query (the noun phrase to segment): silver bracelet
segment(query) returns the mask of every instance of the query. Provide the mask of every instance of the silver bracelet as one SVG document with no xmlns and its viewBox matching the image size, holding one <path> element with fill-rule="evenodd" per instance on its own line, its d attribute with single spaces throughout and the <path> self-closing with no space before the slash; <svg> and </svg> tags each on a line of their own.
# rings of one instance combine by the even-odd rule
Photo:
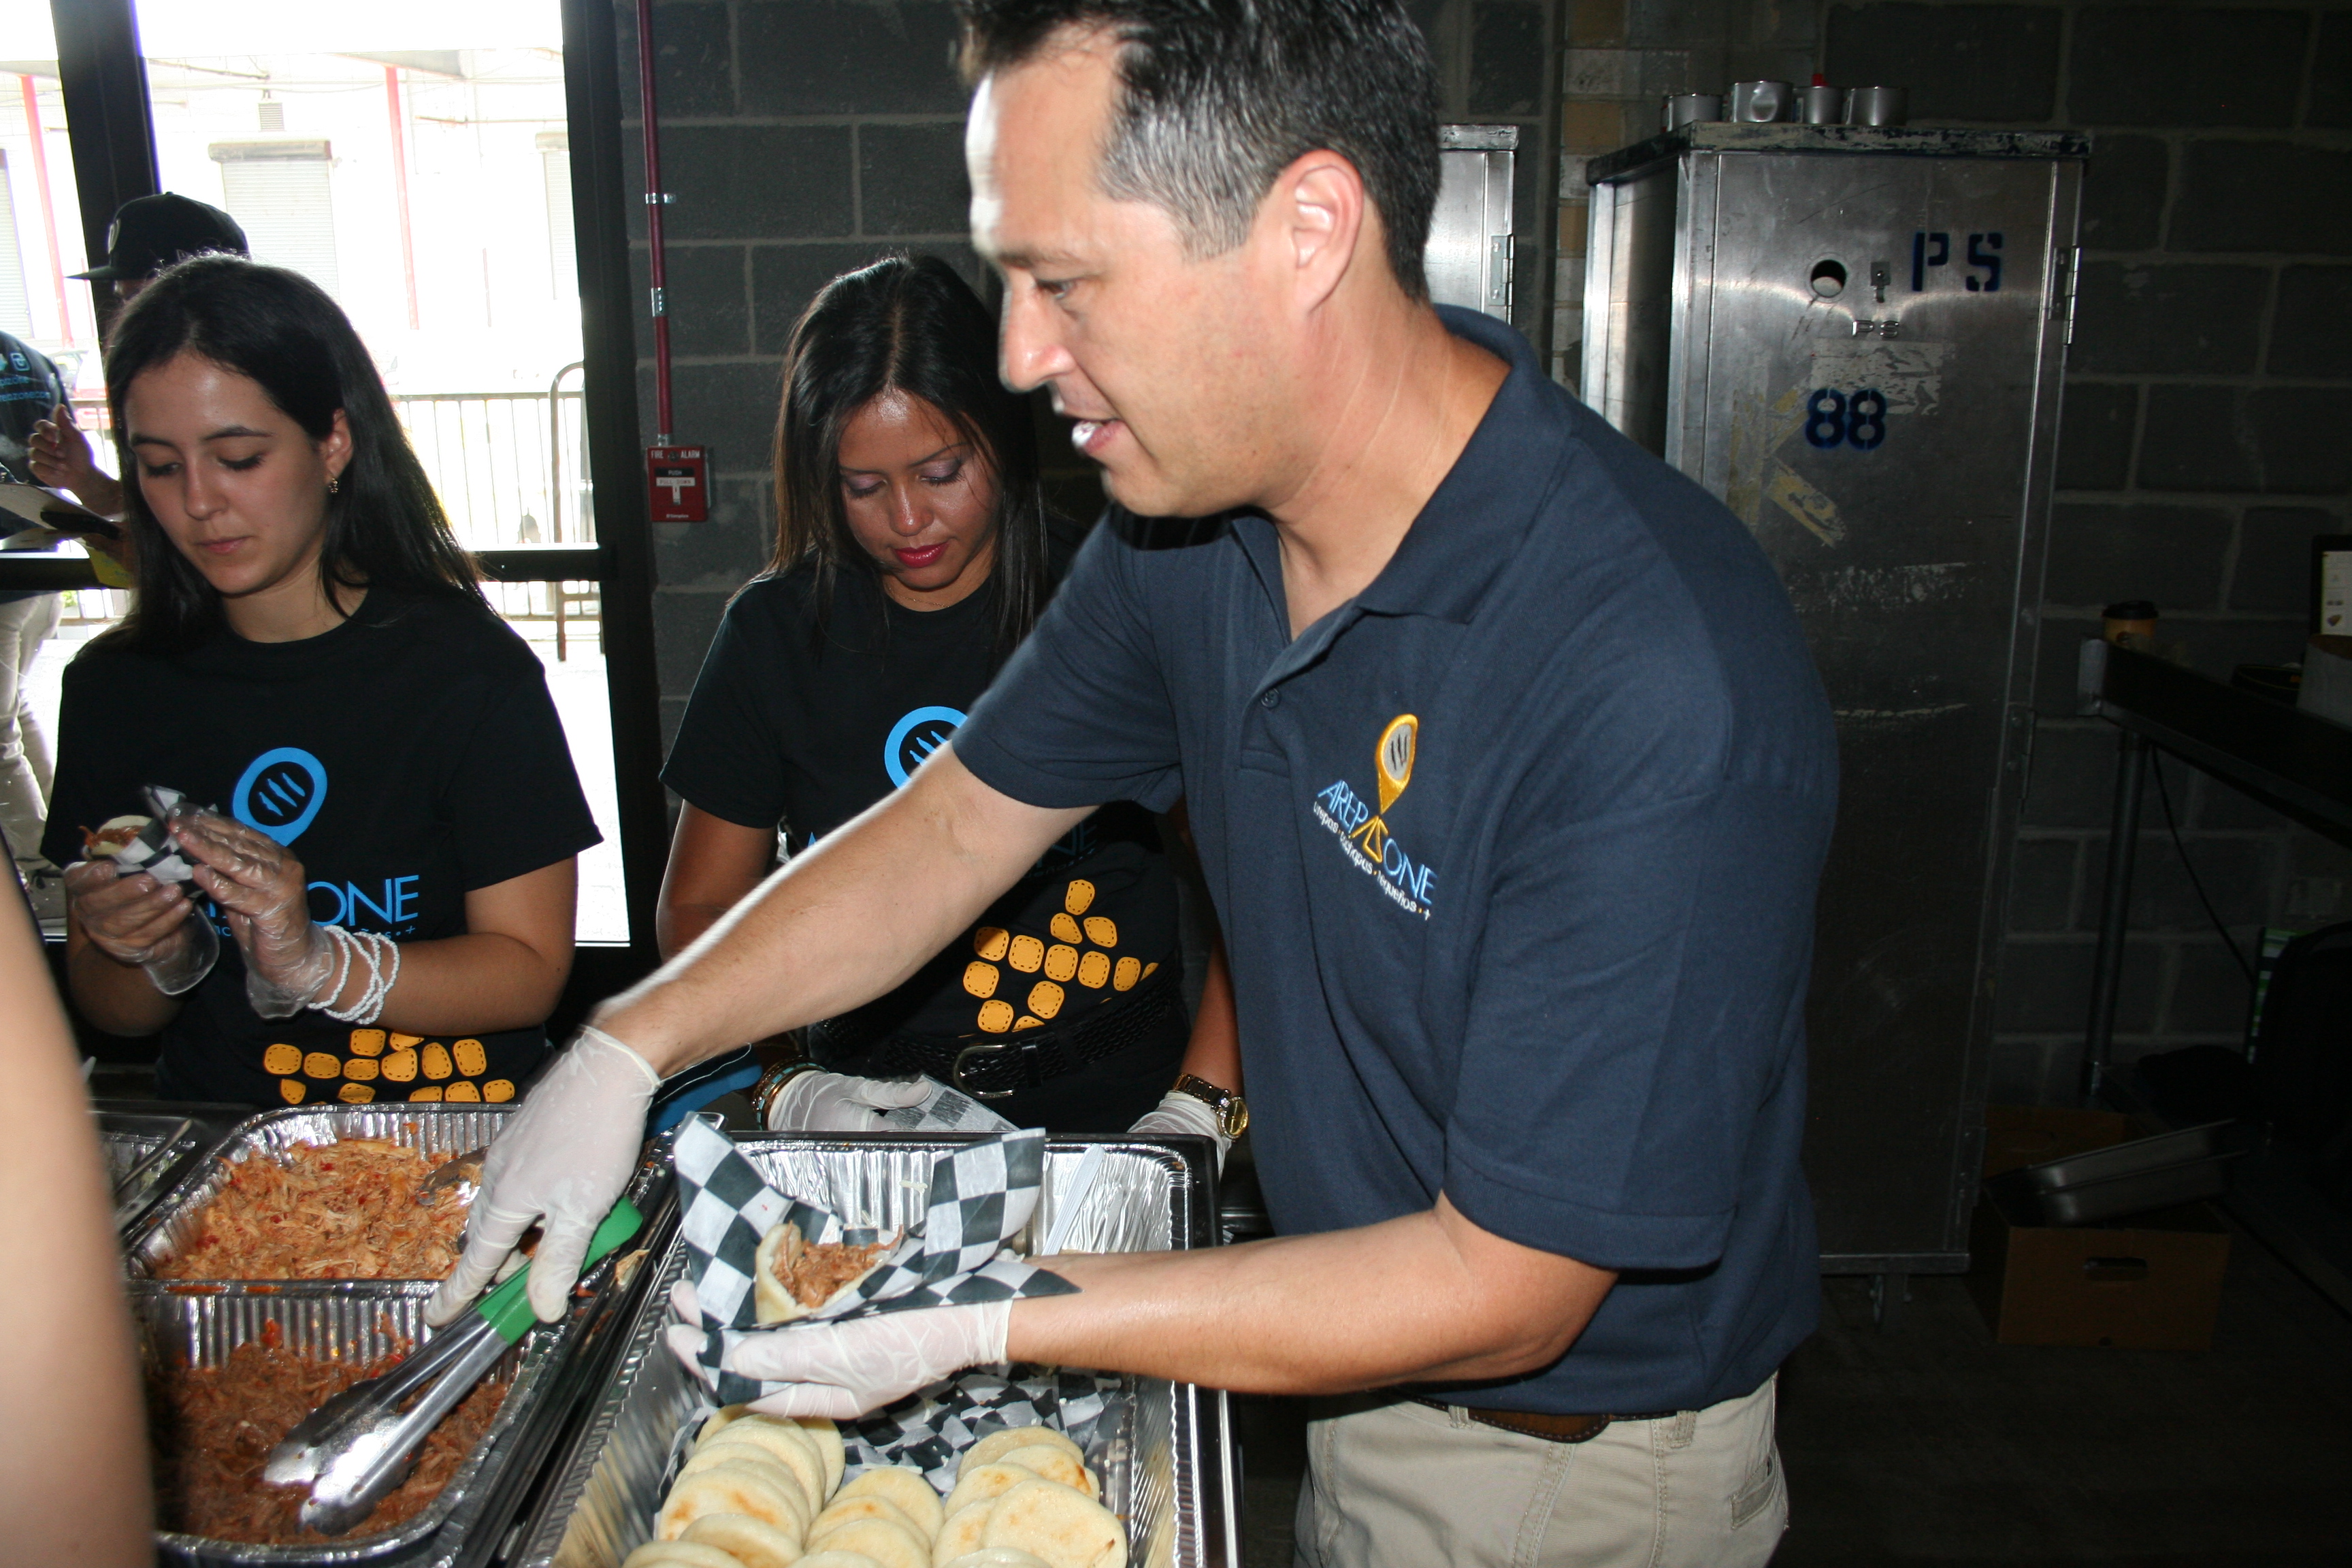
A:
<svg viewBox="0 0 2352 1568">
<path fill-rule="evenodd" d="M 399 944 L 382 933 L 362 931 L 353 931 L 334 924 L 320 927 L 341 951 L 342 961 L 332 986 L 325 994 L 323 1001 L 312 1004 L 314 1009 L 335 1021 L 365 1026 L 375 1022 L 398 977 L 402 960 Z M 366 963 L 370 976 L 360 999 L 349 1009 L 340 1009 L 331 1004 L 341 994 L 353 964 L 354 950 Z M 383 961 L 387 951 L 391 958 L 388 967 Z"/>
</svg>

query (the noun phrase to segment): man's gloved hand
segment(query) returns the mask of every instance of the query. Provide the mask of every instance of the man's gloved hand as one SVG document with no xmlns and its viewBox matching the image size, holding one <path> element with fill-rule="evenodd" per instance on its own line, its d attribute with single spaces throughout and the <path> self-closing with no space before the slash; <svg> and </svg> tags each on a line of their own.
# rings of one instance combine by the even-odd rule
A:
<svg viewBox="0 0 2352 1568">
<path fill-rule="evenodd" d="M 789 1079 L 770 1101 L 766 1121 L 770 1131 L 867 1133 L 877 1129 L 883 1112 L 915 1105 L 925 1100 L 932 1086 L 920 1077 L 904 1080 L 864 1078 L 820 1071 L 802 1072 Z"/>
<path fill-rule="evenodd" d="M 208 810 L 183 810 L 173 815 L 172 837 L 197 865 L 194 879 L 221 910 L 246 959 L 247 999 L 263 1018 L 285 1018 L 319 1001 L 339 969 L 334 944 L 310 917 L 305 868 L 286 847 L 236 820 Z"/>
<path fill-rule="evenodd" d="M 527 1298 L 542 1322 L 561 1319 L 595 1228 L 621 1195 L 637 1164 L 648 1108 L 661 1082 L 660 1075 L 631 1047 L 589 1025 L 552 1065 L 493 1142 L 484 1163 L 479 1191 L 471 1209 L 463 1257 L 426 1305 L 425 1321 L 437 1327 L 456 1320 L 492 1278 L 528 1228 L 541 1222 L 543 1236 L 532 1258 Z"/>
<path fill-rule="evenodd" d="M 723 1369 L 760 1381 L 790 1383 L 799 1385 L 752 1403 L 751 1408 L 768 1415 L 850 1419 L 885 1405 L 967 1367 L 1003 1363 L 1013 1302 L 1010 1299 L 969 1305 L 910 1310 L 835 1323 L 803 1323 L 746 1336 L 724 1357 Z M 682 1283 L 673 1291 L 672 1307 L 686 1321 L 667 1330 L 667 1343 L 691 1369 L 706 1341 L 693 1289 Z"/>
<path fill-rule="evenodd" d="M 1223 1131 L 1222 1119 L 1213 1107 L 1193 1095 L 1170 1090 L 1156 1109 L 1138 1120 L 1129 1130 L 1132 1133 L 1149 1135 L 1196 1135 L 1214 1139 L 1220 1173 L 1233 1142 Z"/>
</svg>

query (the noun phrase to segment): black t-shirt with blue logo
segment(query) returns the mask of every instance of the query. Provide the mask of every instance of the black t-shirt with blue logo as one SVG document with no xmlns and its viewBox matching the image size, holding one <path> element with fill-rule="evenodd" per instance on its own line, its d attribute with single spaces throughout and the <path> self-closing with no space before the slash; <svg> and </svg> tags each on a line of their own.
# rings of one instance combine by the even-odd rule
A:
<svg viewBox="0 0 2352 1568">
<path fill-rule="evenodd" d="M 303 865 L 313 919 L 414 942 L 465 933 L 464 896 L 567 858 L 599 841 L 537 656 L 477 600 L 378 587 L 343 625 L 316 637 L 283 644 L 249 643 L 225 631 L 181 656 L 150 656 L 100 642 L 85 648 L 65 673 L 55 784 L 43 851 L 62 865 L 83 858 L 81 830 L 142 810 L 140 786 L 162 784 L 218 808 L 286 845 Z M 509 1100 L 548 1048 L 541 1028 L 429 1037 L 340 1025 L 315 1011 L 264 1021 L 247 1004 L 240 953 L 224 934 L 221 961 L 163 1033 L 158 1087 L 169 1097 L 270 1104 L 406 1100 Z"/>
<path fill-rule="evenodd" d="M 703 665 L 662 778 L 683 799 L 725 822 L 782 831 L 791 852 L 802 850 L 897 788 L 958 727 L 995 674 L 993 592 L 986 587 L 940 611 L 913 611 L 888 599 L 871 573 L 839 571 L 820 636 L 814 568 L 806 565 L 751 583 L 730 605 Z M 1176 945 L 1174 887 L 1150 814 L 1118 802 L 1097 812 L 1055 847 L 967 933 L 898 989 L 856 1014 L 859 1033 L 896 1032 L 945 1039 L 1014 1035 L 1050 1023 L 1066 1026 L 1113 1003 L 1171 960 Z"/>
</svg>

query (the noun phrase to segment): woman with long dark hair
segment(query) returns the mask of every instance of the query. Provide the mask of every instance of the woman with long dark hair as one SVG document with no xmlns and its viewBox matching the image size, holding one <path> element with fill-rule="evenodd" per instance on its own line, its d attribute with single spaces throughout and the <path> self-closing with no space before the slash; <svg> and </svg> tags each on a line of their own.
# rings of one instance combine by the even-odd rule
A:
<svg viewBox="0 0 2352 1568">
<path fill-rule="evenodd" d="M 273 1103 L 509 1100 L 548 1049 L 541 1026 L 569 973 L 578 852 L 598 841 L 536 656 L 489 610 L 359 336 L 329 296 L 298 273 L 211 256 L 176 265 L 142 291 L 116 321 L 105 366 L 134 541 L 135 584 L 130 616 L 82 652 L 66 673 L 56 781 L 44 851 L 68 870 L 68 973 L 72 1000 L 91 1024 L 116 1035 L 162 1034 L 157 1088 L 168 1098 Z M 85 829 L 157 809 L 149 785 L 185 797 L 168 821 L 178 849 L 136 872 L 86 848 Z"/>
<path fill-rule="evenodd" d="M 731 602 L 699 677 L 663 778 L 684 800 L 659 906 L 663 953 L 679 952 L 760 884 L 782 853 L 799 853 L 899 785 L 945 740 L 1037 620 L 1064 561 L 1049 532 L 1028 405 L 997 378 L 993 319 L 967 284 L 939 259 L 891 258 L 835 279 L 812 303 L 792 334 L 775 444 L 776 545 L 768 568 Z M 1159 1131 L 1218 1133 L 1239 1077 L 1229 993 L 1213 959 L 1197 1031 L 1187 1024 L 1181 991 L 1175 890 L 1157 822 L 1137 805 L 1114 803 L 1081 824 L 955 944 L 882 999 L 808 1030 L 809 1059 L 771 1072 L 761 1087 L 770 1126 L 857 1130 L 924 1089 L 920 1084 L 874 1081 L 921 1074 L 981 1099 L 1015 1123 L 1076 1131 L 1118 1131 L 1150 1114 Z"/>
</svg>

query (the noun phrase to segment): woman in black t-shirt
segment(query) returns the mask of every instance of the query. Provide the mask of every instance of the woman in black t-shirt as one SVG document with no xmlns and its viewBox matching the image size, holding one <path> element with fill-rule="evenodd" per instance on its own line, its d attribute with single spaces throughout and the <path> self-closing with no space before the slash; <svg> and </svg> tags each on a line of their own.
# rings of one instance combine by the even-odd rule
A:
<svg viewBox="0 0 2352 1568">
<path fill-rule="evenodd" d="M 993 321 L 972 291 L 940 260 L 894 258 L 834 280 L 794 329 L 776 439 L 777 544 L 769 568 L 732 601 L 702 668 L 663 778 L 684 800 L 658 909 L 664 955 L 681 951 L 768 876 L 779 852 L 798 853 L 893 790 L 951 733 L 1039 615 L 1060 563 L 1049 542 L 1027 406 L 997 379 Z M 1112 803 L 1059 843 L 961 939 L 884 998 L 807 1031 L 816 1072 L 769 1075 L 770 1125 L 856 1130 L 912 1091 L 870 1079 L 918 1072 L 976 1096 L 1017 1124 L 1116 1131 L 1146 1116 L 1151 1131 L 1213 1133 L 1239 1075 L 1229 993 L 1213 957 L 1197 1030 L 1187 1025 L 1181 994 L 1175 888 L 1156 822 L 1139 806 Z"/>
<path fill-rule="evenodd" d="M 67 670 L 47 855 L 68 863 L 69 985 L 75 1005 L 97 1026 L 120 1035 L 162 1034 L 157 1085 L 165 1097 L 274 1103 L 509 1100 L 547 1051 L 542 1029 L 572 963 L 576 853 L 597 841 L 536 656 L 486 605 L 363 346 L 336 304 L 299 274 L 219 256 L 184 262 L 154 281 L 117 320 L 106 363 L 114 424 L 125 459 L 137 575 L 131 613 Z M 85 856 L 81 830 L 140 812 L 143 785 L 165 785 L 210 810 L 170 817 L 193 879 L 174 882 Z"/>
</svg>

